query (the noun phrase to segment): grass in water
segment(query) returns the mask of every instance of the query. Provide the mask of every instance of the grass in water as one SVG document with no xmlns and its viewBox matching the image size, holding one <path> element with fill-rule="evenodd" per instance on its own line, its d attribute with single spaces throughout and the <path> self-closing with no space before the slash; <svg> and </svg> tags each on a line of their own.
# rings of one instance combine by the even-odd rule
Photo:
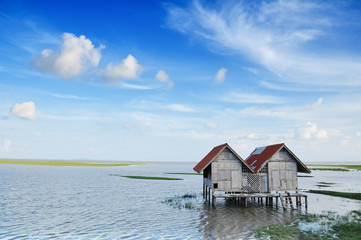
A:
<svg viewBox="0 0 361 240">
<path fill-rule="evenodd" d="M 161 203 L 164 203 L 169 204 L 169 205 L 179 209 L 185 208 L 188 209 L 194 209 L 196 208 L 196 204 L 195 202 L 197 195 L 193 193 L 187 193 L 183 195 L 178 195 L 171 198 L 164 199 L 166 200 Z"/>
<path fill-rule="evenodd" d="M 36 161 L 16 160 L 0 160 L 0 164 L 11 164 L 30 165 L 34 165 L 53 166 L 76 166 L 105 167 L 125 166 L 134 165 L 140 165 L 140 163 L 114 163 L 110 164 L 96 163 L 79 162 L 73 161 Z"/>
<path fill-rule="evenodd" d="M 317 183 L 325 185 L 332 185 L 336 183 L 324 182 L 317 182 Z"/>
<path fill-rule="evenodd" d="M 164 173 L 167 174 L 182 175 L 204 175 L 201 173 Z"/>
<path fill-rule="evenodd" d="M 341 192 L 334 191 L 320 190 L 309 190 L 310 193 L 322 194 L 332 196 L 342 197 L 352 199 L 361 200 L 361 193 L 357 193 Z"/>
<path fill-rule="evenodd" d="M 314 170 L 325 171 L 349 171 L 349 169 L 341 168 L 310 168 L 310 170 Z"/>
<path fill-rule="evenodd" d="M 144 176 L 127 176 L 116 174 L 109 174 L 109 176 L 116 176 L 128 178 L 135 179 L 152 180 L 184 180 L 181 178 L 172 178 L 160 177 Z"/>
<path fill-rule="evenodd" d="M 348 169 L 353 169 L 361 171 L 361 165 L 341 165 L 341 167 L 350 168 Z"/>
<path fill-rule="evenodd" d="M 275 225 L 258 229 L 254 232 L 257 239 L 270 239 L 274 240 L 295 239 L 348 239 L 360 239 L 361 233 L 361 211 L 353 211 L 344 216 L 339 216 L 332 212 L 329 212 L 325 214 L 313 214 L 301 215 L 298 219 L 287 225 Z"/>
<path fill-rule="evenodd" d="M 315 186 L 322 187 L 332 187 L 330 186 L 336 183 L 322 182 L 316 182 L 319 183 Z"/>
<path fill-rule="evenodd" d="M 315 176 L 303 175 L 299 175 L 296 177 L 313 177 Z"/>
</svg>

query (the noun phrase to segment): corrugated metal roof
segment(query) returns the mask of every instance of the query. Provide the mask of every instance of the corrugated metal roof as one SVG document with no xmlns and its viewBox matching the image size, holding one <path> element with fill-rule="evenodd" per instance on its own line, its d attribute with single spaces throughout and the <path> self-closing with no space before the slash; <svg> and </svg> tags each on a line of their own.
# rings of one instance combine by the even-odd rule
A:
<svg viewBox="0 0 361 240">
<path fill-rule="evenodd" d="M 261 147 L 256 148 L 247 158 L 245 161 L 253 170 L 256 173 L 262 168 L 264 163 L 272 157 L 275 153 L 281 149 L 284 145 L 283 143 L 279 144 L 278 144 Z"/>
<path fill-rule="evenodd" d="M 288 149 L 286 145 L 283 143 L 279 143 L 281 144 L 276 144 L 257 148 L 247 157 L 246 162 L 253 170 L 256 173 L 264 167 L 266 162 L 275 154 L 283 148 L 287 151 L 293 156 L 297 163 L 297 171 L 299 172 L 310 173 L 311 171 L 307 168 L 305 164 L 304 164 L 294 155 L 292 151 Z"/>
<path fill-rule="evenodd" d="M 226 148 L 227 148 L 242 162 L 248 167 L 249 167 L 241 157 L 226 143 L 215 147 L 193 168 L 198 173 L 204 170 L 218 155 L 221 152 Z"/>
<path fill-rule="evenodd" d="M 209 164 L 224 148 L 228 146 L 228 144 L 226 143 L 215 147 L 199 162 L 193 169 L 198 173 L 205 169 Z"/>
</svg>

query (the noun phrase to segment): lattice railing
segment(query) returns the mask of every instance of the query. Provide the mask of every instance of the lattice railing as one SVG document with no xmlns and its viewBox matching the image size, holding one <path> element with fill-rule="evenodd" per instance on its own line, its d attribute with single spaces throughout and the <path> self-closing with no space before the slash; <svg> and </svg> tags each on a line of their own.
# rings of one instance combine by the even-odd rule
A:
<svg viewBox="0 0 361 240">
<path fill-rule="evenodd" d="M 244 174 L 242 180 L 242 188 L 243 192 L 253 193 L 260 192 L 261 188 L 261 178 L 259 175 L 255 174 Z"/>
</svg>

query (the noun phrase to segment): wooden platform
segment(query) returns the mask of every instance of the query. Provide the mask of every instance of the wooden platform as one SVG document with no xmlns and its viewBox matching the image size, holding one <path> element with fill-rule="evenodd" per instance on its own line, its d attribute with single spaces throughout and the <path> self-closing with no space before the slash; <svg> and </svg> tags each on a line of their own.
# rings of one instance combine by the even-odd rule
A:
<svg viewBox="0 0 361 240">
<path fill-rule="evenodd" d="M 302 198 L 304 198 L 304 205 L 307 210 L 307 196 L 306 194 L 295 192 L 297 193 L 282 192 L 284 193 L 215 193 L 212 195 L 212 206 L 216 207 L 217 198 L 227 198 L 234 199 L 238 203 L 243 206 L 247 206 L 249 202 L 255 202 L 262 205 L 271 206 L 275 205 L 277 208 L 279 199 L 281 204 L 284 209 L 297 209 L 302 207 Z M 296 199 L 295 200 L 295 204 L 293 204 L 292 198 Z M 208 196 L 208 201 L 211 200 Z M 207 195 L 206 198 L 207 201 Z"/>
</svg>

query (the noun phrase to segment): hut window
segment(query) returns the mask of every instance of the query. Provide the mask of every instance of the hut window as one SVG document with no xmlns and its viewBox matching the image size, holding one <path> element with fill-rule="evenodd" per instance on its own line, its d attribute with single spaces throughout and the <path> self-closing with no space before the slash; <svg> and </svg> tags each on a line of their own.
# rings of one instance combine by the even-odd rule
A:
<svg viewBox="0 0 361 240">
<path fill-rule="evenodd" d="M 218 187 L 218 183 L 214 183 L 213 186 L 214 189 L 217 189 Z"/>
<path fill-rule="evenodd" d="M 261 173 L 268 173 L 268 164 L 267 164 L 258 172 Z"/>
<path fill-rule="evenodd" d="M 252 171 L 244 164 L 242 164 L 242 172 L 245 173 L 252 173 Z"/>
</svg>

